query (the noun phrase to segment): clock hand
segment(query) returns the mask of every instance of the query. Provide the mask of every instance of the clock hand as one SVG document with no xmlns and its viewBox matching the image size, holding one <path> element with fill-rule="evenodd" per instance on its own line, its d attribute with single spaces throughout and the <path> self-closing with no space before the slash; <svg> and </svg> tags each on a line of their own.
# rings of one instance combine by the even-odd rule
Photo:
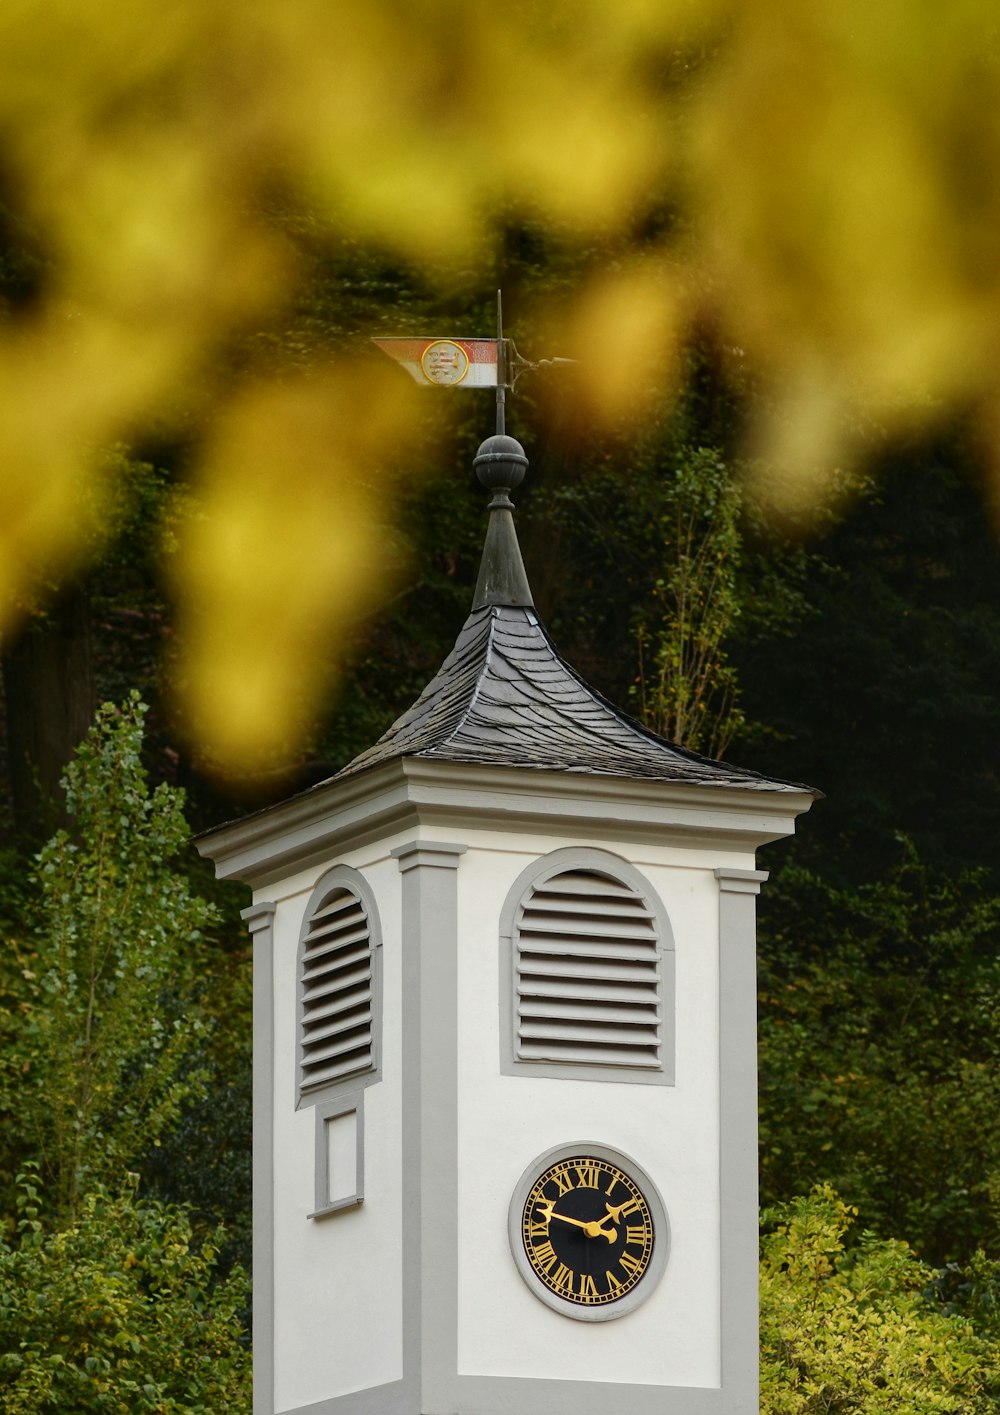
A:
<svg viewBox="0 0 1000 1415">
<path fill-rule="evenodd" d="M 554 1218 L 566 1223 L 583 1229 L 589 1238 L 604 1237 L 610 1244 L 617 1240 L 617 1233 L 614 1229 L 610 1232 L 605 1231 L 603 1224 L 608 1221 L 608 1217 L 604 1216 L 598 1221 L 582 1221 L 572 1217 L 554 1212 L 555 1201 L 537 1201 L 537 1206 L 542 1208 L 547 1225 Z"/>
</svg>

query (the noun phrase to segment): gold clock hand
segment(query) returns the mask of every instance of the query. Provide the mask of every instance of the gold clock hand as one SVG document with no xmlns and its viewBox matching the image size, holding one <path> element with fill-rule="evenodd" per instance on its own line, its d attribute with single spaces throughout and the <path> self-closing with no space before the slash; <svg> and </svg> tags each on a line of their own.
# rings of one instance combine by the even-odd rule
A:
<svg viewBox="0 0 1000 1415">
<path fill-rule="evenodd" d="M 614 1229 L 610 1233 L 604 1230 L 603 1225 L 607 1221 L 607 1217 L 603 1217 L 598 1221 L 582 1221 L 569 1216 L 554 1212 L 554 1201 L 538 1201 L 538 1205 L 544 1212 L 546 1223 L 551 1223 L 553 1217 L 565 1223 L 581 1228 L 590 1238 L 603 1237 L 611 1244 L 617 1240 L 617 1233 Z"/>
</svg>

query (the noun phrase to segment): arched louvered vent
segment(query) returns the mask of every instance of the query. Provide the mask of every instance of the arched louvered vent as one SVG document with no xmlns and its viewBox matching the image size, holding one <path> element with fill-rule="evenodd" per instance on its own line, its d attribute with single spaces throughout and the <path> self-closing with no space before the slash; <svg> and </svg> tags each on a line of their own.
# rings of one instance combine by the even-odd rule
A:
<svg viewBox="0 0 1000 1415">
<path fill-rule="evenodd" d="M 301 1090 L 305 1092 L 370 1069 L 375 1065 L 373 1018 L 373 946 L 368 916 L 362 900 L 350 889 L 339 885 L 325 896 L 311 918 L 303 943 L 300 980 L 301 1024 Z"/>
<path fill-rule="evenodd" d="M 517 1058 L 526 1061 L 657 1068 L 661 1065 L 661 985 L 660 946 L 655 915 L 636 891 L 610 874 L 590 869 L 572 869 L 548 876 L 532 887 L 519 909 L 516 925 Z"/>
</svg>

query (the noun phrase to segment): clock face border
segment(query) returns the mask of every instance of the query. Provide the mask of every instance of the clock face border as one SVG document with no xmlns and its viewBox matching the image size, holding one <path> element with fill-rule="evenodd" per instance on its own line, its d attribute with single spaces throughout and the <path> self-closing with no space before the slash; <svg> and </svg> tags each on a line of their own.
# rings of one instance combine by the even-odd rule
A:
<svg viewBox="0 0 1000 1415">
<path fill-rule="evenodd" d="M 657 1286 L 666 1268 L 670 1246 L 670 1227 L 666 1208 L 655 1184 L 640 1164 L 623 1152 L 598 1142 L 581 1141 L 575 1143 L 561 1144 L 536 1157 L 525 1169 L 512 1194 L 508 1212 L 508 1238 L 512 1256 L 519 1273 L 533 1295 L 551 1309 L 570 1319 L 591 1322 L 602 1322 L 625 1316 L 647 1300 Z M 525 1251 L 522 1233 L 522 1218 L 525 1204 L 536 1182 L 545 1171 L 560 1162 L 578 1156 L 602 1160 L 623 1171 L 641 1192 L 650 1211 L 654 1233 L 653 1251 L 646 1270 L 635 1286 L 620 1298 L 604 1304 L 590 1305 L 569 1302 L 550 1289 L 538 1276 Z"/>
</svg>

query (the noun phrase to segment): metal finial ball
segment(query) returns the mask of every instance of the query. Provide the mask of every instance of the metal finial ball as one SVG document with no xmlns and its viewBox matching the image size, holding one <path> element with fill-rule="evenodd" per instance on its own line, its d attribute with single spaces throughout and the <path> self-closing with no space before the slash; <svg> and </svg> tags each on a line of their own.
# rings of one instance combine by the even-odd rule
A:
<svg viewBox="0 0 1000 1415">
<path fill-rule="evenodd" d="M 520 443 L 512 437 L 497 433 L 482 442 L 473 463 L 479 480 L 484 487 L 491 489 L 503 488 L 509 490 L 518 486 L 524 478 L 528 460 Z"/>
</svg>

